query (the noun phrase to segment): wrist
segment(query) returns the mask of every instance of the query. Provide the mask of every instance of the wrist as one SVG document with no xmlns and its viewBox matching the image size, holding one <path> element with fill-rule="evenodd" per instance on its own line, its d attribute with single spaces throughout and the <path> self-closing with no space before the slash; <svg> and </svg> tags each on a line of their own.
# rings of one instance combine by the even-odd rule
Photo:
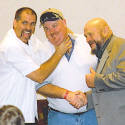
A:
<svg viewBox="0 0 125 125">
<path fill-rule="evenodd" d="M 64 95 L 64 99 L 67 99 L 67 97 L 69 93 L 69 91 L 67 89 Z"/>
<path fill-rule="evenodd" d="M 90 91 L 87 91 L 84 93 L 87 97 L 87 95 L 91 95 L 92 94 L 92 90 L 88 90 Z"/>
<path fill-rule="evenodd" d="M 65 53 L 62 53 L 57 50 L 56 49 L 55 53 L 58 57 L 62 57 L 64 54 Z"/>
</svg>

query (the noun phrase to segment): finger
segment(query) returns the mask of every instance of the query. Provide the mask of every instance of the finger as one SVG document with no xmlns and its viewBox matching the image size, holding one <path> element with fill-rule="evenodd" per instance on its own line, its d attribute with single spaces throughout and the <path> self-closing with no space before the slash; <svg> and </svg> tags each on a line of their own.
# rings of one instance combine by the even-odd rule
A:
<svg viewBox="0 0 125 125">
<path fill-rule="evenodd" d="M 77 107 L 78 104 L 75 102 L 69 102 L 69 105 L 70 103 L 73 107 Z"/>
<path fill-rule="evenodd" d="M 89 77 L 88 73 L 85 77 L 86 82 L 87 86 L 89 84 L 88 80 L 89 82 Z"/>
<path fill-rule="evenodd" d="M 84 101 L 83 103 L 85 106 L 88 102 L 86 97 L 84 97 Z"/>
<path fill-rule="evenodd" d="M 84 101 L 84 105 L 87 105 L 88 102 L 87 99 Z"/>
<path fill-rule="evenodd" d="M 73 48 L 72 47 L 72 44 L 71 44 L 66 47 L 69 49 Z"/>
<path fill-rule="evenodd" d="M 75 93 L 74 91 L 75 95 L 78 95 L 82 92 L 79 90 L 78 89 Z"/>
<path fill-rule="evenodd" d="M 95 72 L 91 66 L 90 71 L 93 75 L 94 72 L 95 75 Z"/>
<path fill-rule="evenodd" d="M 79 109 L 81 106 L 81 104 L 77 103 L 74 105 L 73 106 L 73 107 Z"/>
<path fill-rule="evenodd" d="M 82 105 L 86 105 L 87 103 L 87 98 L 85 94 L 84 93 L 80 93 L 82 94 L 78 95 L 80 101 Z"/>
<path fill-rule="evenodd" d="M 67 41 L 66 45 L 68 45 L 66 46 L 71 48 L 72 46 L 72 42 L 71 41 Z"/>
<path fill-rule="evenodd" d="M 76 106 L 74 107 L 78 109 L 82 106 L 78 105 Z"/>
<path fill-rule="evenodd" d="M 64 43 L 68 43 L 70 40 L 69 36 L 64 39 L 63 40 Z"/>
</svg>

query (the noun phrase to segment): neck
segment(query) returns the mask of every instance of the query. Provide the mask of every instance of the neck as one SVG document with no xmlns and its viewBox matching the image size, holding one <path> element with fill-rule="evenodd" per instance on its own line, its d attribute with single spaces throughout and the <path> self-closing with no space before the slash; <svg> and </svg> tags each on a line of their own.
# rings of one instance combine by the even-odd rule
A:
<svg viewBox="0 0 125 125">
<path fill-rule="evenodd" d="M 107 40 L 110 39 L 113 34 L 111 33 L 109 34 L 108 34 L 103 43 L 103 46 Z"/>
</svg>

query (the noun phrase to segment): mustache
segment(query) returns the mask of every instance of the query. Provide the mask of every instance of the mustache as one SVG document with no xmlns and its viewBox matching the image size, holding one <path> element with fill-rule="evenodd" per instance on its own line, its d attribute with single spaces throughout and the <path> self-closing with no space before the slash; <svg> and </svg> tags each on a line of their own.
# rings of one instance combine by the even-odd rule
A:
<svg viewBox="0 0 125 125">
<path fill-rule="evenodd" d="M 53 38 L 53 36 L 58 34 L 58 32 L 55 32 L 50 34 Z"/>
</svg>

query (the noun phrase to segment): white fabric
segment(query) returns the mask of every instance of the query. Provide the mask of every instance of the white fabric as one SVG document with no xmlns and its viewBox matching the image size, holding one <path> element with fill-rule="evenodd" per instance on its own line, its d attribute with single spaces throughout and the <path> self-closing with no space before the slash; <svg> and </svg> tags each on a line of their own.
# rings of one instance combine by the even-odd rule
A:
<svg viewBox="0 0 125 125">
<path fill-rule="evenodd" d="M 85 82 L 85 74 L 89 73 L 91 67 L 95 68 L 97 63 L 97 58 L 93 55 L 91 55 L 91 50 L 89 46 L 86 42 L 86 40 L 84 36 L 82 35 L 77 35 L 75 39 L 75 42 L 74 49 L 69 62 L 67 60 L 65 56 L 64 55 L 57 67 L 54 71 L 48 78 L 47 80 L 51 83 L 58 86 L 65 88 L 72 91 L 76 91 L 79 90 L 85 92 L 90 90 L 87 86 Z M 69 102 L 64 99 L 50 98 L 48 98 L 49 104 L 50 107 L 62 112 L 67 113 L 73 113 L 82 112 L 86 111 L 86 106 L 82 107 L 79 109 L 74 108 L 73 106 L 68 103 Z M 54 47 L 48 42 L 46 42 L 46 44 L 49 51 L 48 54 L 50 57 L 54 51 Z"/>
<path fill-rule="evenodd" d="M 40 58 L 38 58 L 44 56 L 39 54 L 41 53 L 42 54 L 39 49 L 40 45 L 39 39 L 38 41 L 35 37 L 36 36 L 32 36 L 31 40 L 29 41 L 29 45 L 26 44 L 21 41 L 16 37 L 15 33 L 12 28 L 7 34 L 4 39 L 0 44 L 0 106 L 7 105 L 9 104 L 17 106 L 22 112 L 24 116 L 26 124 L 27 123 L 34 123 L 35 121 L 35 117 L 37 114 L 36 96 L 35 85 L 36 83 L 25 76 L 28 74 L 34 71 L 39 68 L 40 64 Z"/>
</svg>

